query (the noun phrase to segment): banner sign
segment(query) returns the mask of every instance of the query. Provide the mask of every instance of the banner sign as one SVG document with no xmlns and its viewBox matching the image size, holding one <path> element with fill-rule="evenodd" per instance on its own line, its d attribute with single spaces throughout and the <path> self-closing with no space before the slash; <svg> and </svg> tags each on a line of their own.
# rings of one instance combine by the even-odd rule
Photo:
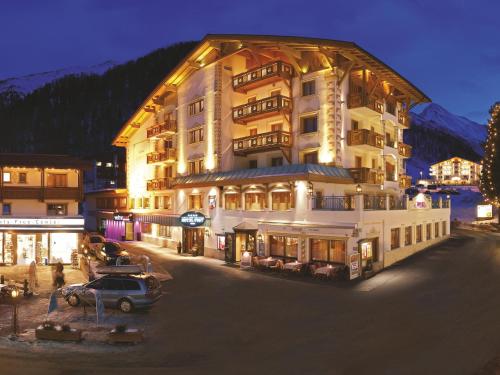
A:
<svg viewBox="0 0 500 375">
<path fill-rule="evenodd" d="M 181 224 L 182 225 L 188 227 L 197 227 L 201 226 L 205 223 L 206 219 L 205 215 L 199 212 L 192 211 L 188 211 L 181 215 L 179 219 Z"/>
<path fill-rule="evenodd" d="M 360 262 L 360 254 L 358 253 L 354 253 L 349 255 L 349 262 L 350 276 L 350 280 L 354 279 L 360 276 L 361 275 Z"/>
<path fill-rule="evenodd" d="M 477 205 L 477 218 L 482 219 L 491 219 L 493 216 L 492 205 L 490 204 L 486 205 Z"/>
<path fill-rule="evenodd" d="M 7 218 L 2 216 L 0 219 L 0 226 L 11 226 L 15 227 L 32 226 L 84 226 L 84 218 L 35 218 L 11 217 Z"/>
</svg>

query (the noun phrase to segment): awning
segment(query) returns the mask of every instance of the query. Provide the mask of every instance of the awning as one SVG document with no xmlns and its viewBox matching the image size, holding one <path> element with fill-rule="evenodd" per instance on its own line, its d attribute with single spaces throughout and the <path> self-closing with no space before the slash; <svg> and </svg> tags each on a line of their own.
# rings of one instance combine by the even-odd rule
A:
<svg viewBox="0 0 500 375">
<path fill-rule="evenodd" d="M 233 228 L 234 232 L 240 231 L 238 232 L 245 231 L 257 231 L 258 229 L 257 225 L 244 221 L 234 227 Z"/>
<path fill-rule="evenodd" d="M 152 223 L 167 226 L 182 226 L 179 219 L 180 217 L 176 215 L 167 215 L 149 214 L 145 214 L 135 213 L 134 216 L 135 220 L 146 223 Z M 202 227 L 211 227 L 211 220 L 207 217 Z"/>
</svg>

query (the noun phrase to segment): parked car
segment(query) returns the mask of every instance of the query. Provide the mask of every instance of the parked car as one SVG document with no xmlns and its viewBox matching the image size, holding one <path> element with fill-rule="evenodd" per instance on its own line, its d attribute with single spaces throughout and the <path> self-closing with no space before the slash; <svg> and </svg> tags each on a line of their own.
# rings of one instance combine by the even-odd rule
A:
<svg viewBox="0 0 500 375">
<path fill-rule="evenodd" d="M 159 281 L 154 277 L 150 275 L 121 275 L 106 275 L 100 278 L 85 284 L 75 284 L 62 288 L 62 294 L 69 305 L 75 307 L 81 304 L 95 305 L 96 297 L 96 291 L 100 292 L 104 307 L 117 308 L 123 312 L 128 313 L 136 309 L 147 308 L 152 306 L 161 296 L 161 287 Z"/>
<path fill-rule="evenodd" d="M 83 240 L 84 249 L 86 249 L 90 254 L 96 256 L 97 258 L 97 255 L 102 249 L 106 240 L 103 236 L 97 233 L 90 233 L 86 235 L 85 236 Z"/>
<path fill-rule="evenodd" d="M 118 257 L 120 259 L 122 264 L 129 264 L 130 262 L 128 257 L 128 253 L 123 249 L 119 243 L 111 241 L 105 241 L 100 251 L 95 255 L 98 259 L 103 261 L 106 265 L 116 265 Z"/>
</svg>

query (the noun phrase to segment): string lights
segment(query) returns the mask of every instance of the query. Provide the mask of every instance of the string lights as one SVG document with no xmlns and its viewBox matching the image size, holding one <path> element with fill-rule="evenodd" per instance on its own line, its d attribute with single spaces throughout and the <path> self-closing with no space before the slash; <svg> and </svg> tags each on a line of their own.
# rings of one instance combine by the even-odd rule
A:
<svg viewBox="0 0 500 375">
<path fill-rule="evenodd" d="M 500 147 L 498 134 L 500 130 L 500 102 L 496 102 L 490 110 L 491 117 L 488 122 L 488 133 L 485 146 L 485 153 L 482 162 L 482 172 L 480 180 L 480 188 L 486 202 L 499 207 L 500 205 L 500 156 L 495 150 Z"/>
</svg>

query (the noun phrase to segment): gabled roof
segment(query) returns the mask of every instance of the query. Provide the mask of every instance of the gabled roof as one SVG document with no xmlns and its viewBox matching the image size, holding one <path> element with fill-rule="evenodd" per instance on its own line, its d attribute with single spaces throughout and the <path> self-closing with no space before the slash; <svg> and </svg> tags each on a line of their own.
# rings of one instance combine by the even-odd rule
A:
<svg viewBox="0 0 500 375">
<path fill-rule="evenodd" d="M 47 168 L 74 169 L 91 169 L 93 165 L 91 161 L 84 160 L 74 157 L 68 155 L 46 154 L 13 153 L 0 153 L 0 166 L 5 167 L 24 167 Z"/>
<path fill-rule="evenodd" d="M 199 43 L 156 87 L 132 116 L 124 125 L 114 140 L 112 145 L 119 146 L 125 146 L 128 140 L 148 117 L 151 112 L 147 110 L 154 105 L 154 99 L 176 90 L 190 75 L 207 64 L 228 56 L 251 48 L 269 52 L 284 51 L 288 54 L 307 52 L 317 52 L 325 56 L 326 60 L 334 60 L 338 57 L 350 62 L 352 67 L 366 67 L 385 80 L 418 103 L 431 101 L 428 97 L 408 80 L 377 58 L 353 42 L 316 38 L 289 36 L 262 35 L 222 34 L 208 34 Z"/>
<path fill-rule="evenodd" d="M 327 166 L 315 164 L 294 164 L 281 166 L 250 169 L 242 169 L 225 172 L 220 172 L 194 175 L 179 177 L 174 180 L 174 184 L 175 188 L 190 187 L 217 186 L 223 186 L 241 184 L 257 184 L 281 181 L 290 181 L 301 180 L 327 182 L 346 183 L 355 183 L 347 169 L 343 168 Z"/>
</svg>

